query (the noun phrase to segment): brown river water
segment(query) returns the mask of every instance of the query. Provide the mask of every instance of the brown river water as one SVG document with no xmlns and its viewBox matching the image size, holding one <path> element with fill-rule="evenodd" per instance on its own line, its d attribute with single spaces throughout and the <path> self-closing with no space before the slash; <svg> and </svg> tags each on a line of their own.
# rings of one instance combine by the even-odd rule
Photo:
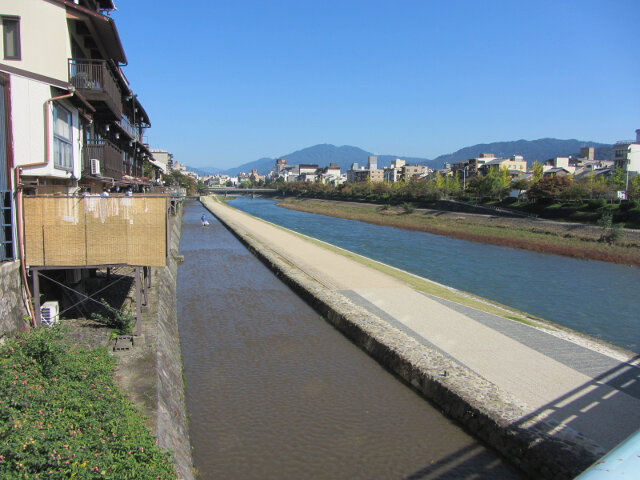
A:
<svg viewBox="0 0 640 480">
<path fill-rule="evenodd" d="M 185 260 L 178 273 L 178 315 L 186 384 L 186 397 L 194 462 L 201 479 L 510 479 L 522 478 L 494 452 L 486 448 L 337 332 L 253 256 L 196 201 L 186 205 L 180 247 Z M 201 228 L 199 218 L 205 212 L 212 225 Z"/>
</svg>

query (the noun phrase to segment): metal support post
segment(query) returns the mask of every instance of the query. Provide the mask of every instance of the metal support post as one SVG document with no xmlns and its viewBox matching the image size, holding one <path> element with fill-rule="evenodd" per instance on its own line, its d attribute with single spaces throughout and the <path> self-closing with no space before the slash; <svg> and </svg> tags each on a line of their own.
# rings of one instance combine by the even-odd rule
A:
<svg viewBox="0 0 640 480">
<path fill-rule="evenodd" d="M 141 271 L 141 267 L 135 267 L 135 275 L 136 297 L 136 336 L 142 336 L 142 306 L 141 283 L 140 279 Z"/>
<path fill-rule="evenodd" d="M 144 306 L 147 306 L 148 302 L 148 296 L 147 275 L 147 267 L 142 267 L 141 274 L 142 272 L 142 291 L 144 300 L 143 303 Z"/>
</svg>

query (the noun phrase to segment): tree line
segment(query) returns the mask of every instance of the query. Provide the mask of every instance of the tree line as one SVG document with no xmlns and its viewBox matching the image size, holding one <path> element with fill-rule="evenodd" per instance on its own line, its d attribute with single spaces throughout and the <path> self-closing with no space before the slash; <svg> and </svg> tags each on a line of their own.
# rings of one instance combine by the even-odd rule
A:
<svg viewBox="0 0 640 480">
<path fill-rule="evenodd" d="M 436 172 L 427 178 L 393 183 L 373 182 L 346 183 L 338 186 L 334 186 L 317 182 L 275 182 L 270 186 L 275 186 L 283 195 L 289 195 L 395 204 L 410 202 L 421 204 L 428 204 L 444 199 L 452 199 L 477 202 L 505 202 L 514 189 L 524 193 L 520 201 L 527 203 L 547 204 L 558 203 L 576 204 L 591 200 L 598 203 L 618 201 L 617 191 L 625 190 L 627 183 L 626 173 L 618 167 L 609 178 L 592 173 L 577 180 L 570 175 L 564 176 L 543 176 L 542 164 L 535 162 L 532 168 L 532 175 L 530 179 L 512 179 L 507 168 L 491 169 L 485 176 L 475 176 L 462 179 L 455 175 L 444 175 L 440 172 Z M 636 205 L 640 200 L 640 175 L 635 175 L 629 181 L 629 187 L 626 191 L 628 201 Z M 519 198 L 511 198 L 510 202 L 518 202 Z"/>
</svg>

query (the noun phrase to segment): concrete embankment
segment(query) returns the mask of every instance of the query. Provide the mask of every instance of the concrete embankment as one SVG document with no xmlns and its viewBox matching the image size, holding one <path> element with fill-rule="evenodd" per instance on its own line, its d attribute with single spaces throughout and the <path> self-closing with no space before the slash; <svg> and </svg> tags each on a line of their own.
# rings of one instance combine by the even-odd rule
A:
<svg viewBox="0 0 640 480">
<path fill-rule="evenodd" d="M 594 440 L 592 435 L 585 435 L 558 419 L 559 405 L 574 407 L 570 395 L 581 396 L 580 389 L 572 389 L 584 378 L 577 374 L 565 385 L 557 372 L 549 373 L 546 368 L 564 372 L 562 365 L 540 353 L 500 339 L 501 334 L 493 336 L 467 321 L 469 331 L 461 330 L 449 338 L 450 351 L 421 340 L 415 332 L 380 309 L 364 307 L 353 300 L 356 296 L 381 297 L 389 304 L 396 299 L 404 300 L 409 310 L 422 308 L 405 300 L 420 298 L 417 293 L 376 271 L 332 257 L 321 250 L 326 250 L 281 229 L 248 216 L 209 198 L 202 198 L 203 204 L 261 260 L 333 325 L 375 359 L 479 438 L 496 449 L 522 471 L 535 478 L 572 478 L 596 460 L 605 451 L 604 442 Z M 462 318 L 455 308 L 432 301 L 422 313 L 428 322 L 441 318 L 452 323 Z M 529 376 L 538 381 L 522 386 L 505 377 L 510 367 L 522 370 L 523 378 Z M 480 364 L 494 354 L 506 358 L 514 357 L 511 366 L 498 359 L 498 366 L 488 367 Z M 481 356 L 464 357 L 468 352 L 456 347 L 470 340 L 478 342 L 464 347 L 471 350 L 482 344 Z M 476 358 L 477 365 L 459 358 Z M 585 381 L 584 388 L 600 388 Z M 543 364 L 541 373 L 536 373 L 537 363 Z M 558 399 L 558 404 L 552 403 L 548 398 Z"/>
<path fill-rule="evenodd" d="M 183 369 L 177 319 L 177 262 L 175 257 L 178 252 L 181 228 L 182 209 L 171 223 L 171 252 L 167 266 L 158 272 L 157 353 L 156 357 L 158 406 L 157 415 L 157 434 L 160 446 L 173 450 L 178 477 L 186 480 L 194 478 L 188 429 L 188 422 L 184 394 Z"/>
<path fill-rule="evenodd" d="M 120 360 L 116 368 L 116 380 L 125 391 L 130 399 L 140 406 L 149 419 L 148 425 L 156 435 L 160 446 L 173 452 L 178 479 L 189 480 L 194 479 L 187 415 L 184 394 L 183 369 L 180 340 L 177 321 L 177 264 L 176 257 L 180 240 L 182 212 L 180 207 L 177 215 L 170 220 L 171 238 L 169 261 L 165 267 L 152 269 L 151 282 L 147 304 L 143 307 L 142 338 L 135 341 L 133 349 L 116 353 Z"/>
</svg>

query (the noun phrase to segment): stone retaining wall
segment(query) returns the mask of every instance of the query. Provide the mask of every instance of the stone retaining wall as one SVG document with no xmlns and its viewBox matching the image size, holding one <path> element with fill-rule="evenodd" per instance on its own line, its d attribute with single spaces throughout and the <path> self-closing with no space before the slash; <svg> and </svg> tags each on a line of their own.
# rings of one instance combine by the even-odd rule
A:
<svg viewBox="0 0 640 480">
<path fill-rule="evenodd" d="M 23 301 L 22 292 L 22 285 L 20 269 L 20 261 L 4 262 L 0 263 L 0 338 L 4 334 L 18 330 L 21 331 L 27 328 L 29 324 L 25 319 L 27 312 Z"/>
<path fill-rule="evenodd" d="M 598 459 L 602 453 L 601 448 L 568 428 L 558 433 L 559 427 L 544 420 L 527 416 L 525 406 L 472 371 L 424 345 L 361 307 L 352 303 L 340 293 L 329 290 L 295 266 L 284 260 L 266 245 L 260 243 L 236 226 L 230 225 L 218 216 L 218 219 L 254 254 L 330 323 L 382 365 L 408 384 L 420 394 L 440 407 L 445 414 L 459 422 L 471 433 L 501 453 L 515 466 L 533 478 L 564 479 L 573 478 Z"/>
<path fill-rule="evenodd" d="M 156 352 L 157 392 L 157 410 L 156 417 L 158 442 L 161 447 L 171 449 L 174 454 L 178 478 L 186 480 L 195 479 L 194 474 L 188 428 L 188 421 L 185 402 L 181 350 L 177 319 L 177 263 L 175 259 L 178 250 L 181 231 L 182 208 L 180 208 L 177 215 L 171 219 L 171 252 L 167 266 L 160 269 L 156 277 L 158 305 L 157 311 Z"/>
</svg>

